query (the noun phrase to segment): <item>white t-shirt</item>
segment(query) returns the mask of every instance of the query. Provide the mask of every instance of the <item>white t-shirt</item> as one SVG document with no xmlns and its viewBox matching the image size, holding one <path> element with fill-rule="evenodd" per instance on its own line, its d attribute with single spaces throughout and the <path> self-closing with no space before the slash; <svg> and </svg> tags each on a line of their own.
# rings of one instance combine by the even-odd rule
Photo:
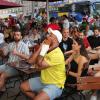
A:
<svg viewBox="0 0 100 100">
<path fill-rule="evenodd" d="M 69 22 L 66 18 L 63 23 L 63 28 L 69 28 Z"/>
<path fill-rule="evenodd" d="M 86 33 L 87 37 L 88 37 L 93 35 L 94 34 L 92 30 L 90 30 Z"/>
<path fill-rule="evenodd" d="M 0 44 L 4 42 L 4 34 L 2 33 L 0 33 Z"/>
</svg>

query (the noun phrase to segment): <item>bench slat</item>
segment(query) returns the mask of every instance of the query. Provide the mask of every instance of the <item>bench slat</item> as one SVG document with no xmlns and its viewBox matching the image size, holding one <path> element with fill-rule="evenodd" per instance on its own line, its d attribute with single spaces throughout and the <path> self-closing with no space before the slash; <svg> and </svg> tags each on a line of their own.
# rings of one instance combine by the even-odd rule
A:
<svg viewBox="0 0 100 100">
<path fill-rule="evenodd" d="M 100 80 L 100 77 L 86 76 L 88 77 L 81 77 L 77 78 L 77 83 L 92 83 L 96 82 L 97 83 L 98 82 L 99 84 Z"/>
<path fill-rule="evenodd" d="M 77 90 L 94 90 L 92 89 L 96 90 L 100 89 L 100 83 L 89 83 L 85 84 L 77 84 Z"/>
</svg>

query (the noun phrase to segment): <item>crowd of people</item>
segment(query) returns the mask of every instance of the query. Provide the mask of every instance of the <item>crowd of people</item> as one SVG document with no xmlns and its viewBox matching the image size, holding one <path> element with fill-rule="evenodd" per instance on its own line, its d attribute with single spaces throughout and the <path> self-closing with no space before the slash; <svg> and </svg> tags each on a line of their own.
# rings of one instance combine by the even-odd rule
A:
<svg viewBox="0 0 100 100">
<path fill-rule="evenodd" d="M 6 82 L 8 78 L 19 74 L 19 72 L 15 69 L 11 67 L 9 63 L 13 62 L 17 62 L 23 60 L 23 59 L 29 63 L 31 64 L 35 64 L 36 65 L 36 69 L 37 71 L 41 71 L 41 75 L 38 77 L 32 78 L 28 80 L 21 83 L 20 88 L 23 93 L 27 96 L 33 100 L 53 100 L 58 97 L 62 94 L 64 88 L 68 89 L 67 88 L 67 84 L 74 84 L 77 82 L 77 78 L 81 76 L 83 76 L 92 75 L 97 77 L 100 76 L 100 23 L 100 15 L 96 16 L 92 22 L 88 21 L 89 17 L 83 17 L 83 18 L 82 22 L 77 22 L 77 20 L 73 17 L 72 16 L 68 17 L 65 15 L 58 19 L 54 17 L 50 17 L 50 23 L 48 24 L 44 22 L 40 23 L 36 22 L 35 18 L 29 19 L 27 23 L 22 24 L 22 20 L 19 19 L 15 20 L 10 14 L 9 18 L 4 20 L 0 19 L 0 54 L 2 54 L 1 58 L 7 55 L 8 59 L 4 62 L 0 58 L 0 86 L 1 94 Z M 95 91 L 91 97 L 91 100 L 97 100 L 96 92 Z M 38 46 L 37 50 L 34 50 L 36 45 L 39 45 Z M 6 46 L 1 46 L 6 43 L 8 45 Z M 90 52 L 94 52 L 92 51 L 96 50 L 95 54 Z M 67 67 L 70 65 L 69 69 Z"/>
</svg>

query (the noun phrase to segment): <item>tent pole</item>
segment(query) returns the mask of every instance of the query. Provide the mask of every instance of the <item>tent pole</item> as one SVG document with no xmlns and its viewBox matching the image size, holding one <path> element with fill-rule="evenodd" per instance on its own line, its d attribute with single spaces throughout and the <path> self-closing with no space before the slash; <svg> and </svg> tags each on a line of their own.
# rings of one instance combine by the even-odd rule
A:
<svg viewBox="0 0 100 100">
<path fill-rule="evenodd" d="M 46 1 L 46 5 L 47 15 L 47 22 L 49 25 L 49 0 Z"/>
</svg>

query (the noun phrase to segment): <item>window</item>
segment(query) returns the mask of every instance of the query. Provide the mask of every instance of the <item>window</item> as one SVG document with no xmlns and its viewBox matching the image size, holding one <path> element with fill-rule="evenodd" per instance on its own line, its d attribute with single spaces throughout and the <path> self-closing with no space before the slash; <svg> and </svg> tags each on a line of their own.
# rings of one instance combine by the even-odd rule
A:
<svg viewBox="0 0 100 100">
<path fill-rule="evenodd" d="M 96 13 L 97 11 L 100 15 L 100 3 L 95 3 L 95 7 Z"/>
<path fill-rule="evenodd" d="M 90 6 L 91 5 L 87 4 L 83 3 L 85 4 L 76 4 L 75 7 L 75 12 L 79 12 L 83 14 L 90 13 Z"/>
<path fill-rule="evenodd" d="M 70 4 L 63 6 L 64 7 L 59 7 L 58 10 L 60 12 L 71 12 L 72 10 L 71 11 L 72 6 L 71 8 L 72 5 L 68 5 Z"/>
</svg>

